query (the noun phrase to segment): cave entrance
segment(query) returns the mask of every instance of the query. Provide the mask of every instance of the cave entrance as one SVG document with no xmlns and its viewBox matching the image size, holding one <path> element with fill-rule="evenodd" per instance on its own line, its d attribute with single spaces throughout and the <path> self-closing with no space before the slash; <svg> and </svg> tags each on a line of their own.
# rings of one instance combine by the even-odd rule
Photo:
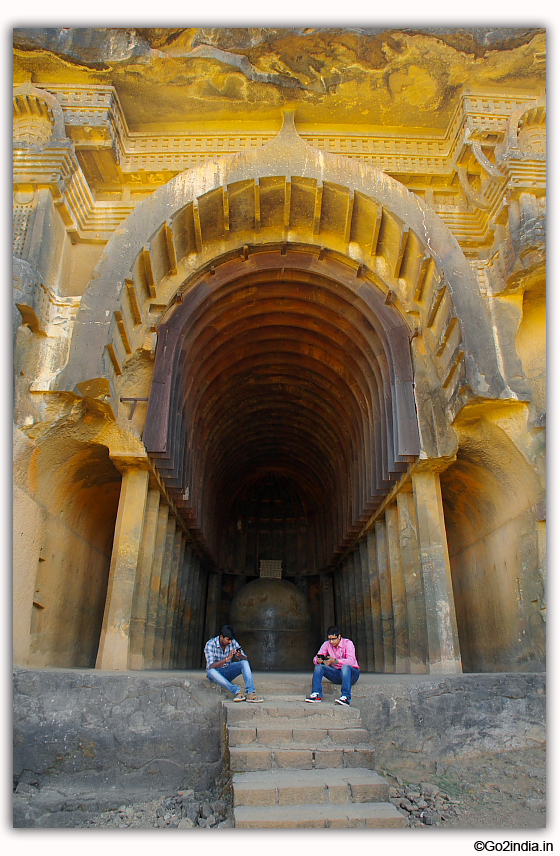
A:
<svg viewBox="0 0 560 856">
<path fill-rule="evenodd" d="M 317 513 L 314 498 L 303 494 L 293 478 L 277 471 L 256 475 L 253 483 L 234 500 L 229 517 L 229 524 L 221 542 L 219 565 L 223 570 L 218 624 L 232 623 L 255 669 L 270 670 L 308 668 L 311 657 L 321 642 L 320 577 L 316 572 L 316 546 L 313 540 L 313 520 Z"/>
<path fill-rule="evenodd" d="M 248 258 L 227 258 L 183 289 L 161 324 L 144 443 L 210 571 L 219 575 L 211 634 L 232 615 L 232 602 L 243 588 L 262 577 L 262 562 L 280 562 L 281 578 L 302 593 L 306 605 L 290 601 L 299 616 L 288 616 L 285 603 L 278 607 L 275 625 L 269 603 L 262 603 L 262 615 L 252 614 L 252 626 L 278 633 L 291 623 L 304 648 L 315 646 L 338 614 L 331 575 L 339 559 L 417 454 L 419 443 L 413 392 L 408 326 L 395 307 L 388 304 L 382 289 L 361 289 L 354 270 L 340 262 L 322 259 L 315 248 L 262 247 Z M 248 649 L 253 661 L 278 668 L 286 663 L 269 648 L 268 659 Z M 300 619 L 306 609 L 307 639 Z"/>
</svg>

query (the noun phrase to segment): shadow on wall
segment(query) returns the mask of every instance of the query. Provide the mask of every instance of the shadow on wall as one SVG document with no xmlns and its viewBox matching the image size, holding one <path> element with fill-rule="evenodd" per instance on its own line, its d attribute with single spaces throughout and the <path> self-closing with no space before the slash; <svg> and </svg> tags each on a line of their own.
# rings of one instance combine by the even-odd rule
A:
<svg viewBox="0 0 560 856">
<path fill-rule="evenodd" d="M 458 428 L 460 447 L 456 462 L 442 475 L 441 482 L 461 651 L 464 671 L 538 671 L 544 668 L 545 646 L 545 630 L 542 612 L 544 601 L 544 581 L 539 559 L 537 528 L 535 522 L 535 506 L 543 497 L 536 473 L 503 430 L 482 417 Z"/>
<path fill-rule="evenodd" d="M 111 552 L 122 477 L 110 460 L 107 449 L 99 444 L 83 445 L 62 433 L 38 445 L 31 456 L 28 472 L 28 485 L 34 502 L 39 507 L 37 529 L 33 536 L 38 540 L 39 556 L 31 621 L 31 637 L 30 660 L 33 665 L 66 667 L 95 666 L 106 595 Z"/>
<path fill-rule="evenodd" d="M 546 411 L 546 284 L 544 280 L 538 280 L 533 287 L 525 290 L 523 297 L 523 313 L 516 337 L 516 350 L 521 360 L 524 371 L 532 388 L 534 405 L 537 415 Z"/>
</svg>

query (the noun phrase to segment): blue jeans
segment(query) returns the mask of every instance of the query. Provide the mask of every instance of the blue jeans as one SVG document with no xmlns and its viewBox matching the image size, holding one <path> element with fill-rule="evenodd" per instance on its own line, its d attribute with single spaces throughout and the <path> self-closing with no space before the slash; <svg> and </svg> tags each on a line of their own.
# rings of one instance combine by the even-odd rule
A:
<svg viewBox="0 0 560 856">
<path fill-rule="evenodd" d="M 243 674 L 246 694 L 254 692 L 254 687 L 251 669 L 248 660 L 243 660 L 236 662 L 227 664 L 219 668 L 212 668 L 207 670 L 206 675 L 209 680 L 228 690 L 235 695 L 239 692 L 239 687 L 231 682 L 233 678 Z"/>
<path fill-rule="evenodd" d="M 340 669 L 322 664 L 315 665 L 312 686 L 312 692 L 317 693 L 322 697 L 322 681 L 324 676 L 333 684 L 342 684 L 341 695 L 346 696 L 349 701 L 351 700 L 351 686 L 355 684 L 358 680 L 360 675 L 360 670 L 345 664 Z"/>
</svg>

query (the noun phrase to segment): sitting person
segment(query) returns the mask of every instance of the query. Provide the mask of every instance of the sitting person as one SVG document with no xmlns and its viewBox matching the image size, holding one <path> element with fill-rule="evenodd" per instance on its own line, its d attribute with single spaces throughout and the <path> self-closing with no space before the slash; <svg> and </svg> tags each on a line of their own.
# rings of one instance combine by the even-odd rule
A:
<svg viewBox="0 0 560 856">
<path fill-rule="evenodd" d="M 253 703 L 263 702 L 263 698 L 257 696 L 254 687 L 251 669 L 247 657 L 234 637 L 234 629 L 229 625 L 224 625 L 221 629 L 219 635 L 209 640 L 206 644 L 204 650 L 206 661 L 206 675 L 209 680 L 230 691 L 233 695 L 233 701 L 238 702 L 246 701 Z M 245 687 L 245 694 L 231 680 L 243 673 Z"/>
<path fill-rule="evenodd" d="M 311 703 L 317 703 L 322 701 L 322 683 L 323 677 L 336 684 L 341 684 L 341 696 L 334 702 L 343 705 L 350 705 L 351 697 L 351 686 L 357 682 L 360 674 L 359 667 L 355 654 L 355 647 L 351 640 L 342 637 L 337 626 L 330 626 L 327 631 L 327 640 L 323 644 L 313 660 L 315 667 L 312 684 L 312 692 L 304 701 Z"/>
</svg>

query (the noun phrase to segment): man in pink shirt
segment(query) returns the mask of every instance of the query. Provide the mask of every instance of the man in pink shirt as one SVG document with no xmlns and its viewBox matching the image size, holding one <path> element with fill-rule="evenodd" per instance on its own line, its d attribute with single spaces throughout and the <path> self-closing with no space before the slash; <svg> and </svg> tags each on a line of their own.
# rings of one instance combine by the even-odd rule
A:
<svg viewBox="0 0 560 856">
<path fill-rule="evenodd" d="M 309 703 L 317 703 L 322 701 L 322 683 L 323 677 L 336 684 L 342 684 L 340 698 L 336 699 L 335 703 L 349 706 L 351 699 L 351 686 L 357 682 L 360 674 L 360 668 L 356 659 L 354 645 L 351 640 L 342 637 L 338 626 L 330 626 L 327 631 L 327 640 L 323 644 L 313 660 L 315 667 L 312 685 L 312 691 L 305 701 Z"/>
</svg>

